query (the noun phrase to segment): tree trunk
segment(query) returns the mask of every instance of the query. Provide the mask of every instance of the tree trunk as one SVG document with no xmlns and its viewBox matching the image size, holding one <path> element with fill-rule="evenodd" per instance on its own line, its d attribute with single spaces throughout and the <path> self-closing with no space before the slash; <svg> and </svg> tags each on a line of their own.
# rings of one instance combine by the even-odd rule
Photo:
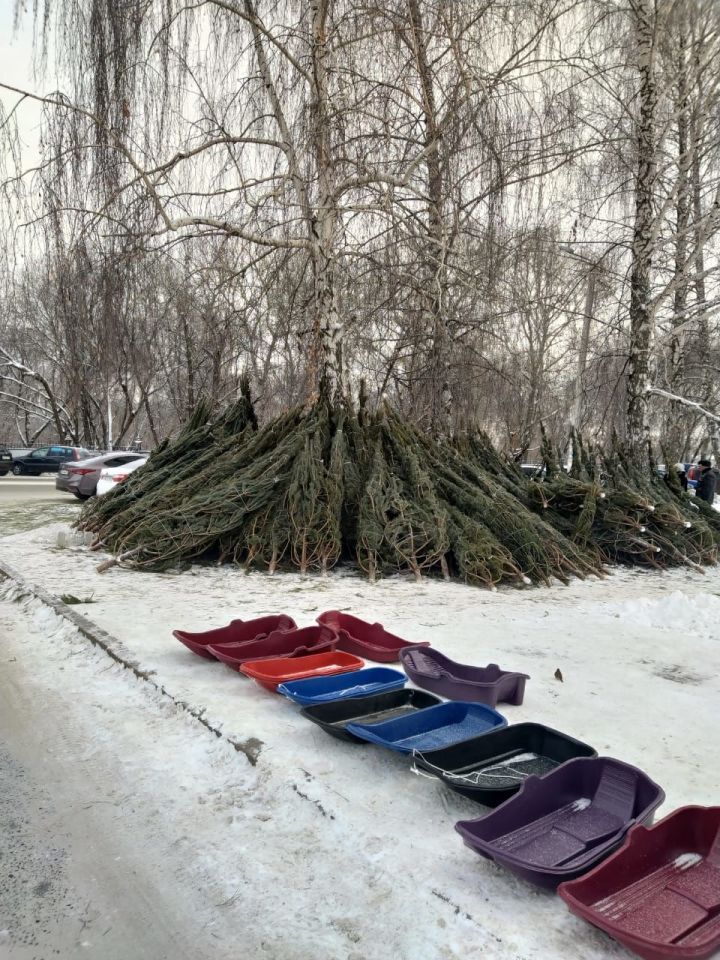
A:
<svg viewBox="0 0 720 960">
<path fill-rule="evenodd" d="M 631 456 L 639 466 L 647 462 L 647 443 L 649 436 L 648 400 L 650 352 L 654 323 L 651 301 L 651 277 L 654 241 L 653 232 L 654 217 L 653 198 L 656 175 L 656 140 L 655 122 L 657 102 L 654 56 L 654 4 L 648 0 L 639 0 L 635 7 L 638 69 L 640 77 L 639 100 L 639 113 L 636 130 L 637 172 L 635 187 L 635 221 L 632 248 L 632 258 L 630 302 L 630 337 L 628 367 L 627 425 L 626 432 Z"/>
<path fill-rule="evenodd" d="M 670 373 L 670 391 L 681 394 L 684 375 L 684 336 L 681 329 L 686 320 L 688 285 L 687 270 L 688 231 L 690 220 L 689 185 L 688 112 L 687 73 L 685 54 L 686 40 L 684 25 L 681 25 L 678 43 L 678 81 L 677 122 L 678 154 L 678 181 L 676 207 L 675 266 L 676 285 L 674 294 L 673 327 L 671 340 Z"/>
<path fill-rule="evenodd" d="M 695 227 L 694 288 L 696 303 L 700 309 L 699 316 L 699 335 L 702 348 L 709 348 L 709 334 L 708 319 L 705 307 L 707 302 L 705 278 L 704 239 L 701 226 L 703 217 L 701 194 L 701 177 L 699 153 L 700 145 L 696 134 L 693 154 L 692 173 L 692 185 L 693 219 Z"/>
<path fill-rule="evenodd" d="M 701 156 L 703 144 L 702 128 L 703 120 L 695 107 L 690 118 L 690 134 L 692 141 L 692 161 L 690 171 L 694 244 L 694 271 L 693 284 L 695 299 L 698 310 L 698 354 L 700 361 L 702 390 L 701 395 L 706 402 L 710 399 L 712 391 L 712 378 L 708 361 L 710 353 L 710 338 L 708 318 L 706 307 L 707 301 L 705 277 L 705 266 L 704 251 L 705 239 L 702 227 L 703 222 Z M 693 59 L 695 83 L 699 82 L 701 74 L 698 52 L 696 48 Z"/>
<path fill-rule="evenodd" d="M 587 358 L 591 325 L 594 308 L 596 281 L 596 267 L 594 263 L 588 272 L 583 321 L 574 389 L 574 396 L 570 419 L 570 426 L 576 430 L 580 430 L 582 424 L 584 409 L 584 382 L 587 363 Z"/>
<path fill-rule="evenodd" d="M 343 329 L 337 302 L 335 283 L 336 266 L 329 235 L 333 230 L 327 223 L 327 216 L 321 213 L 312 225 L 316 240 L 313 251 L 314 296 L 313 351 L 315 390 L 328 397 L 343 395 L 344 389 L 342 367 L 342 343 Z"/>
<path fill-rule="evenodd" d="M 676 106 L 678 151 L 677 172 L 675 253 L 675 282 L 668 378 L 670 392 L 677 394 L 684 394 L 685 368 L 685 334 L 689 280 L 687 264 L 688 258 L 688 233 L 690 222 L 690 182 L 691 148 L 688 141 L 689 114 L 685 23 L 681 21 L 678 42 L 677 65 L 677 102 Z M 669 405 L 665 433 L 668 451 L 675 460 L 684 456 L 683 426 L 673 404 Z"/>
<path fill-rule="evenodd" d="M 314 354 L 318 390 L 330 397 L 340 396 L 346 391 L 343 380 L 342 349 L 343 326 L 337 301 L 336 280 L 336 239 L 338 220 L 328 104 L 328 64 L 327 27 L 329 0 L 311 0 L 310 6 L 312 19 L 311 54 L 312 61 L 313 95 L 311 106 L 313 150 L 318 184 L 317 209 L 311 223 L 311 230 L 314 288 Z"/>
<path fill-rule="evenodd" d="M 196 403 L 195 380 L 195 374 L 192 338 L 189 324 L 184 302 L 181 301 L 179 313 L 181 322 L 182 344 L 182 348 L 185 362 L 186 376 L 186 412 L 188 419 L 192 414 Z"/>
<path fill-rule="evenodd" d="M 422 93 L 422 108 L 425 133 L 428 233 L 427 253 L 425 267 L 427 294 L 427 308 L 430 319 L 431 345 L 429 371 L 429 383 L 431 403 L 431 424 L 435 432 L 442 432 L 448 428 L 453 404 L 448 365 L 448 332 L 445 305 L 447 289 L 447 240 L 444 215 L 444 182 L 440 153 L 442 134 L 438 126 L 437 109 L 419 0 L 407 0 L 412 39 L 412 46 Z"/>
<path fill-rule="evenodd" d="M 313 274 L 313 295 L 311 307 L 311 323 L 313 335 L 309 361 L 309 386 L 311 394 L 321 391 L 332 397 L 345 391 L 342 358 L 343 325 L 336 292 L 337 255 L 336 251 L 338 220 L 334 163 L 331 148 L 331 118 L 328 106 L 328 59 L 327 28 L 330 0 L 310 0 L 310 65 L 307 80 L 310 86 L 310 127 L 309 136 L 317 180 L 317 202 L 313 209 L 282 103 L 265 49 L 265 33 L 255 8 L 254 0 L 244 0 L 243 7 L 253 33 L 253 45 L 261 77 L 278 130 L 288 169 L 288 178 L 294 189 L 299 209 L 307 225 Z"/>
<path fill-rule="evenodd" d="M 145 394 L 142 401 L 146 414 L 153 444 L 156 446 L 160 444 L 160 437 L 157 431 L 152 413 L 151 406 L 147 394 Z"/>
</svg>

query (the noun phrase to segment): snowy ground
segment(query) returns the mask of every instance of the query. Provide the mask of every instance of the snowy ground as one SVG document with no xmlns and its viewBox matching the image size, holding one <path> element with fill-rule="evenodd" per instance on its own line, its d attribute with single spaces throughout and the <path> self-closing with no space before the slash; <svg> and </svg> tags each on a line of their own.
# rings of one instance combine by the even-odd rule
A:
<svg viewBox="0 0 720 960">
<path fill-rule="evenodd" d="M 16 623 L 13 640 L 38 696 L 63 697 L 89 748 L 116 759 L 115 797 L 131 793 L 133 811 L 157 811 L 156 843 L 166 846 L 165 868 L 155 881 L 163 897 L 176 888 L 178 905 L 194 888 L 195 960 L 237 955 L 284 960 L 486 958 L 490 960 L 595 960 L 630 956 L 620 947 L 570 915 L 561 900 L 524 884 L 465 849 L 452 824 L 483 811 L 427 778 L 411 776 L 406 758 L 337 742 L 298 716 L 297 708 L 224 667 L 195 657 L 170 636 L 173 627 L 200 629 L 274 612 L 289 612 L 302 626 L 333 607 L 380 621 L 407 639 L 429 640 L 453 658 L 479 663 L 493 662 L 531 674 L 523 707 L 500 707 L 511 722 L 530 719 L 547 723 L 593 744 L 601 752 L 640 765 L 668 794 L 659 816 L 685 803 L 717 804 L 720 707 L 720 570 L 655 574 L 621 571 L 609 578 L 545 590 L 486 592 L 456 584 L 391 579 L 372 585 L 349 573 L 320 577 L 245 575 L 233 569 L 195 569 L 182 574 L 94 573 L 102 557 L 79 548 L 57 548 L 58 524 L 0 539 L 0 557 L 53 594 L 92 595 L 95 602 L 76 608 L 118 638 L 175 698 L 204 711 L 208 721 L 235 740 L 262 742 L 256 767 L 194 722 L 163 706 L 149 686 L 113 665 L 36 602 L 10 612 L 30 623 L 25 637 Z"/>
</svg>

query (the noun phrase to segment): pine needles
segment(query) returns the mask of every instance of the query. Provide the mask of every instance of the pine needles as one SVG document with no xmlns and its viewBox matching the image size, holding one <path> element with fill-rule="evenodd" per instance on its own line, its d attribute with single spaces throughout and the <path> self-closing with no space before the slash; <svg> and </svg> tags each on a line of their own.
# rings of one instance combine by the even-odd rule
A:
<svg viewBox="0 0 720 960">
<path fill-rule="evenodd" d="M 78 525 L 96 535 L 97 542 L 128 566 L 159 571 L 185 561 L 228 562 L 275 571 L 278 567 L 322 572 L 342 561 L 359 566 L 371 579 L 397 572 L 451 576 L 491 588 L 503 583 L 541 583 L 602 574 L 608 561 L 656 567 L 684 564 L 699 566 L 716 561 L 720 524 L 658 479 L 635 475 L 619 447 L 603 458 L 573 438 L 574 466 L 569 476 L 561 471 L 549 440 L 543 445 L 551 468 L 544 481 L 528 480 L 515 465 L 500 455 L 483 434 L 441 442 L 428 438 L 387 408 L 371 415 L 362 403 L 359 411 L 321 399 L 311 408 L 297 408 L 258 429 L 246 384 L 240 401 L 215 420 L 202 403 L 175 441 L 159 449 L 123 486 L 85 508 Z"/>
</svg>

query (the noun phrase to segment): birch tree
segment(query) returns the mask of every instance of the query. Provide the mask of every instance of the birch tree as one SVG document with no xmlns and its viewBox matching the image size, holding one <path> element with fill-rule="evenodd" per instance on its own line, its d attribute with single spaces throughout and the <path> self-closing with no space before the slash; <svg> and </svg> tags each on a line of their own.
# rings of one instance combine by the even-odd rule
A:
<svg viewBox="0 0 720 960">
<path fill-rule="evenodd" d="M 56 281 L 58 320 L 53 339 L 78 368 L 103 351 L 101 376 L 81 371 L 70 405 L 81 430 L 108 439 L 106 397 L 113 395 L 115 424 L 140 423 L 155 436 L 185 416 L 203 393 L 219 403 L 238 389 L 241 370 L 252 371 L 260 409 L 274 414 L 301 397 L 348 395 L 353 381 L 365 376 L 372 400 L 387 396 L 410 418 L 441 434 L 472 423 L 534 445 L 541 418 L 565 434 L 572 419 L 603 439 L 616 427 L 641 452 L 649 436 L 667 438 L 678 405 L 647 391 L 652 385 L 712 409 L 717 255 L 717 15 L 707 0 L 670 5 L 652 0 L 458 4 L 393 0 L 380 6 L 349 0 L 316 0 L 300 6 L 287 0 L 212 0 L 197 6 L 63 0 L 42 10 L 61 59 L 61 88 L 41 96 L 45 112 L 43 152 L 38 169 L 5 185 L 20 195 L 33 262 L 63 263 L 66 276 L 91 277 L 89 284 Z M 678 446 L 699 441 L 702 419 L 686 404 Z M 80 337 L 66 328 L 73 311 L 93 326 Z M 587 267 L 563 263 L 571 239 Z M 144 336 L 157 362 L 147 364 L 137 343 Z"/>
<path fill-rule="evenodd" d="M 636 0 L 631 7 L 636 32 L 638 83 L 638 101 L 636 127 L 635 221 L 633 230 L 629 312 L 630 324 L 627 423 L 627 437 L 634 457 L 641 463 L 649 440 L 648 391 L 650 384 L 650 355 L 654 326 L 652 306 L 652 275 L 655 217 L 654 203 L 657 169 L 656 117 L 658 97 L 656 71 L 657 12 L 654 0 Z"/>
</svg>

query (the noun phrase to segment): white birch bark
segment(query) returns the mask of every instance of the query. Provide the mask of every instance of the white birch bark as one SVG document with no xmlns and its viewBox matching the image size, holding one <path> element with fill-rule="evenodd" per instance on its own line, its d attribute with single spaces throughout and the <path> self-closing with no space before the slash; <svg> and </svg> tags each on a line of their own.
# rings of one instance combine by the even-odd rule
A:
<svg viewBox="0 0 720 960">
<path fill-rule="evenodd" d="M 427 197 L 427 254 L 425 267 L 431 344 L 430 371 L 431 424 L 436 433 L 449 430 L 453 402 L 449 371 L 448 352 L 449 342 L 445 303 L 448 284 L 447 258 L 448 254 L 448 240 L 444 212 L 445 189 L 440 153 L 442 138 L 420 4 L 417 0 L 408 0 L 408 9 L 412 47 L 422 94 L 421 100 L 425 137 L 424 141 Z"/>
<path fill-rule="evenodd" d="M 310 105 L 310 143 L 317 180 L 317 197 L 314 205 L 311 200 L 292 135 L 272 73 L 265 49 L 268 39 L 252 0 L 244 0 L 244 11 L 253 33 L 253 43 L 259 70 L 278 130 L 299 210 L 306 224 L 313 272 L 314 296 L 311 304 L 313 340 L 309 361 L 311 395 L 321 391 L 331 398 L 345 392 L 342 363 L 343 326 L 336 293 L 336 254 L 338 217 L 334 169 L 331 146 L 331 120 L 329 106 L 328 60 L 330 56 L 327 33 L 331 0 L 310 0 L 310 69 L 302 72 L 301 81 L 309 85 Z"/>
<path fill-rule="evenodd" d="M 636 130 L 637 170 L 635 185 L 635 221 L 632 246 L 632 264 L 630 284 L 630 336 L 628 366 L 627 424 L 626 433 L 632 455 L 639 465 L 646 460 L 649 435 L 648 402 L 648 390 L 650 383 L 650 355 L 654 324 L 651 302 L 651 285 L 654 239 L 653 233 L 654 219 L 653 199 L 656 175 L 656 115 L 658 96 L 655 72 L 655 13 L 653 0 L 638 0 L 634 5 L 637 46 L 637 63 L 640 82 L 638 91 L 639 105 Z"/>
<path fill-rule="evenodd" d="M 676 393 L 681 387 L 684 374 L 684 330 L 687 307 L 687 299 L 689 282 L 687 265 L 688 255 L 688 235 L 690 219 L 690 178 L 691 156 L 688 138 L 688 84 L 686 54 L 687 41 L 684 22 L 681 22 L 677 56 L 678 81 L 677 86 L 677 101 L 678 179 L 676 205 L 675 263 L 674 268 L 677 282 L 674 293 L 671 343 L 670 348 L 670 389 Z"/>
<path fill-rule="evenodd" d="M 343 327 L 337 298 L 336 281 L 337 266 L 336 255 L 338 216 L 331 138 L 331 121 L 329 113 L 328 66 L 329 55 L 327 32 L 330 0 L 310 0 L 312 23 L 311 47 L 312 75 L 311 132 L 318 187 L 316 211 L 310 222 L 314 281 L 314 317 L 313 328 L 315 333 L 314 356 L 318 388 L 329 397 L 341 396 L 345 391 L 342 358 Z"/>
</svg>

